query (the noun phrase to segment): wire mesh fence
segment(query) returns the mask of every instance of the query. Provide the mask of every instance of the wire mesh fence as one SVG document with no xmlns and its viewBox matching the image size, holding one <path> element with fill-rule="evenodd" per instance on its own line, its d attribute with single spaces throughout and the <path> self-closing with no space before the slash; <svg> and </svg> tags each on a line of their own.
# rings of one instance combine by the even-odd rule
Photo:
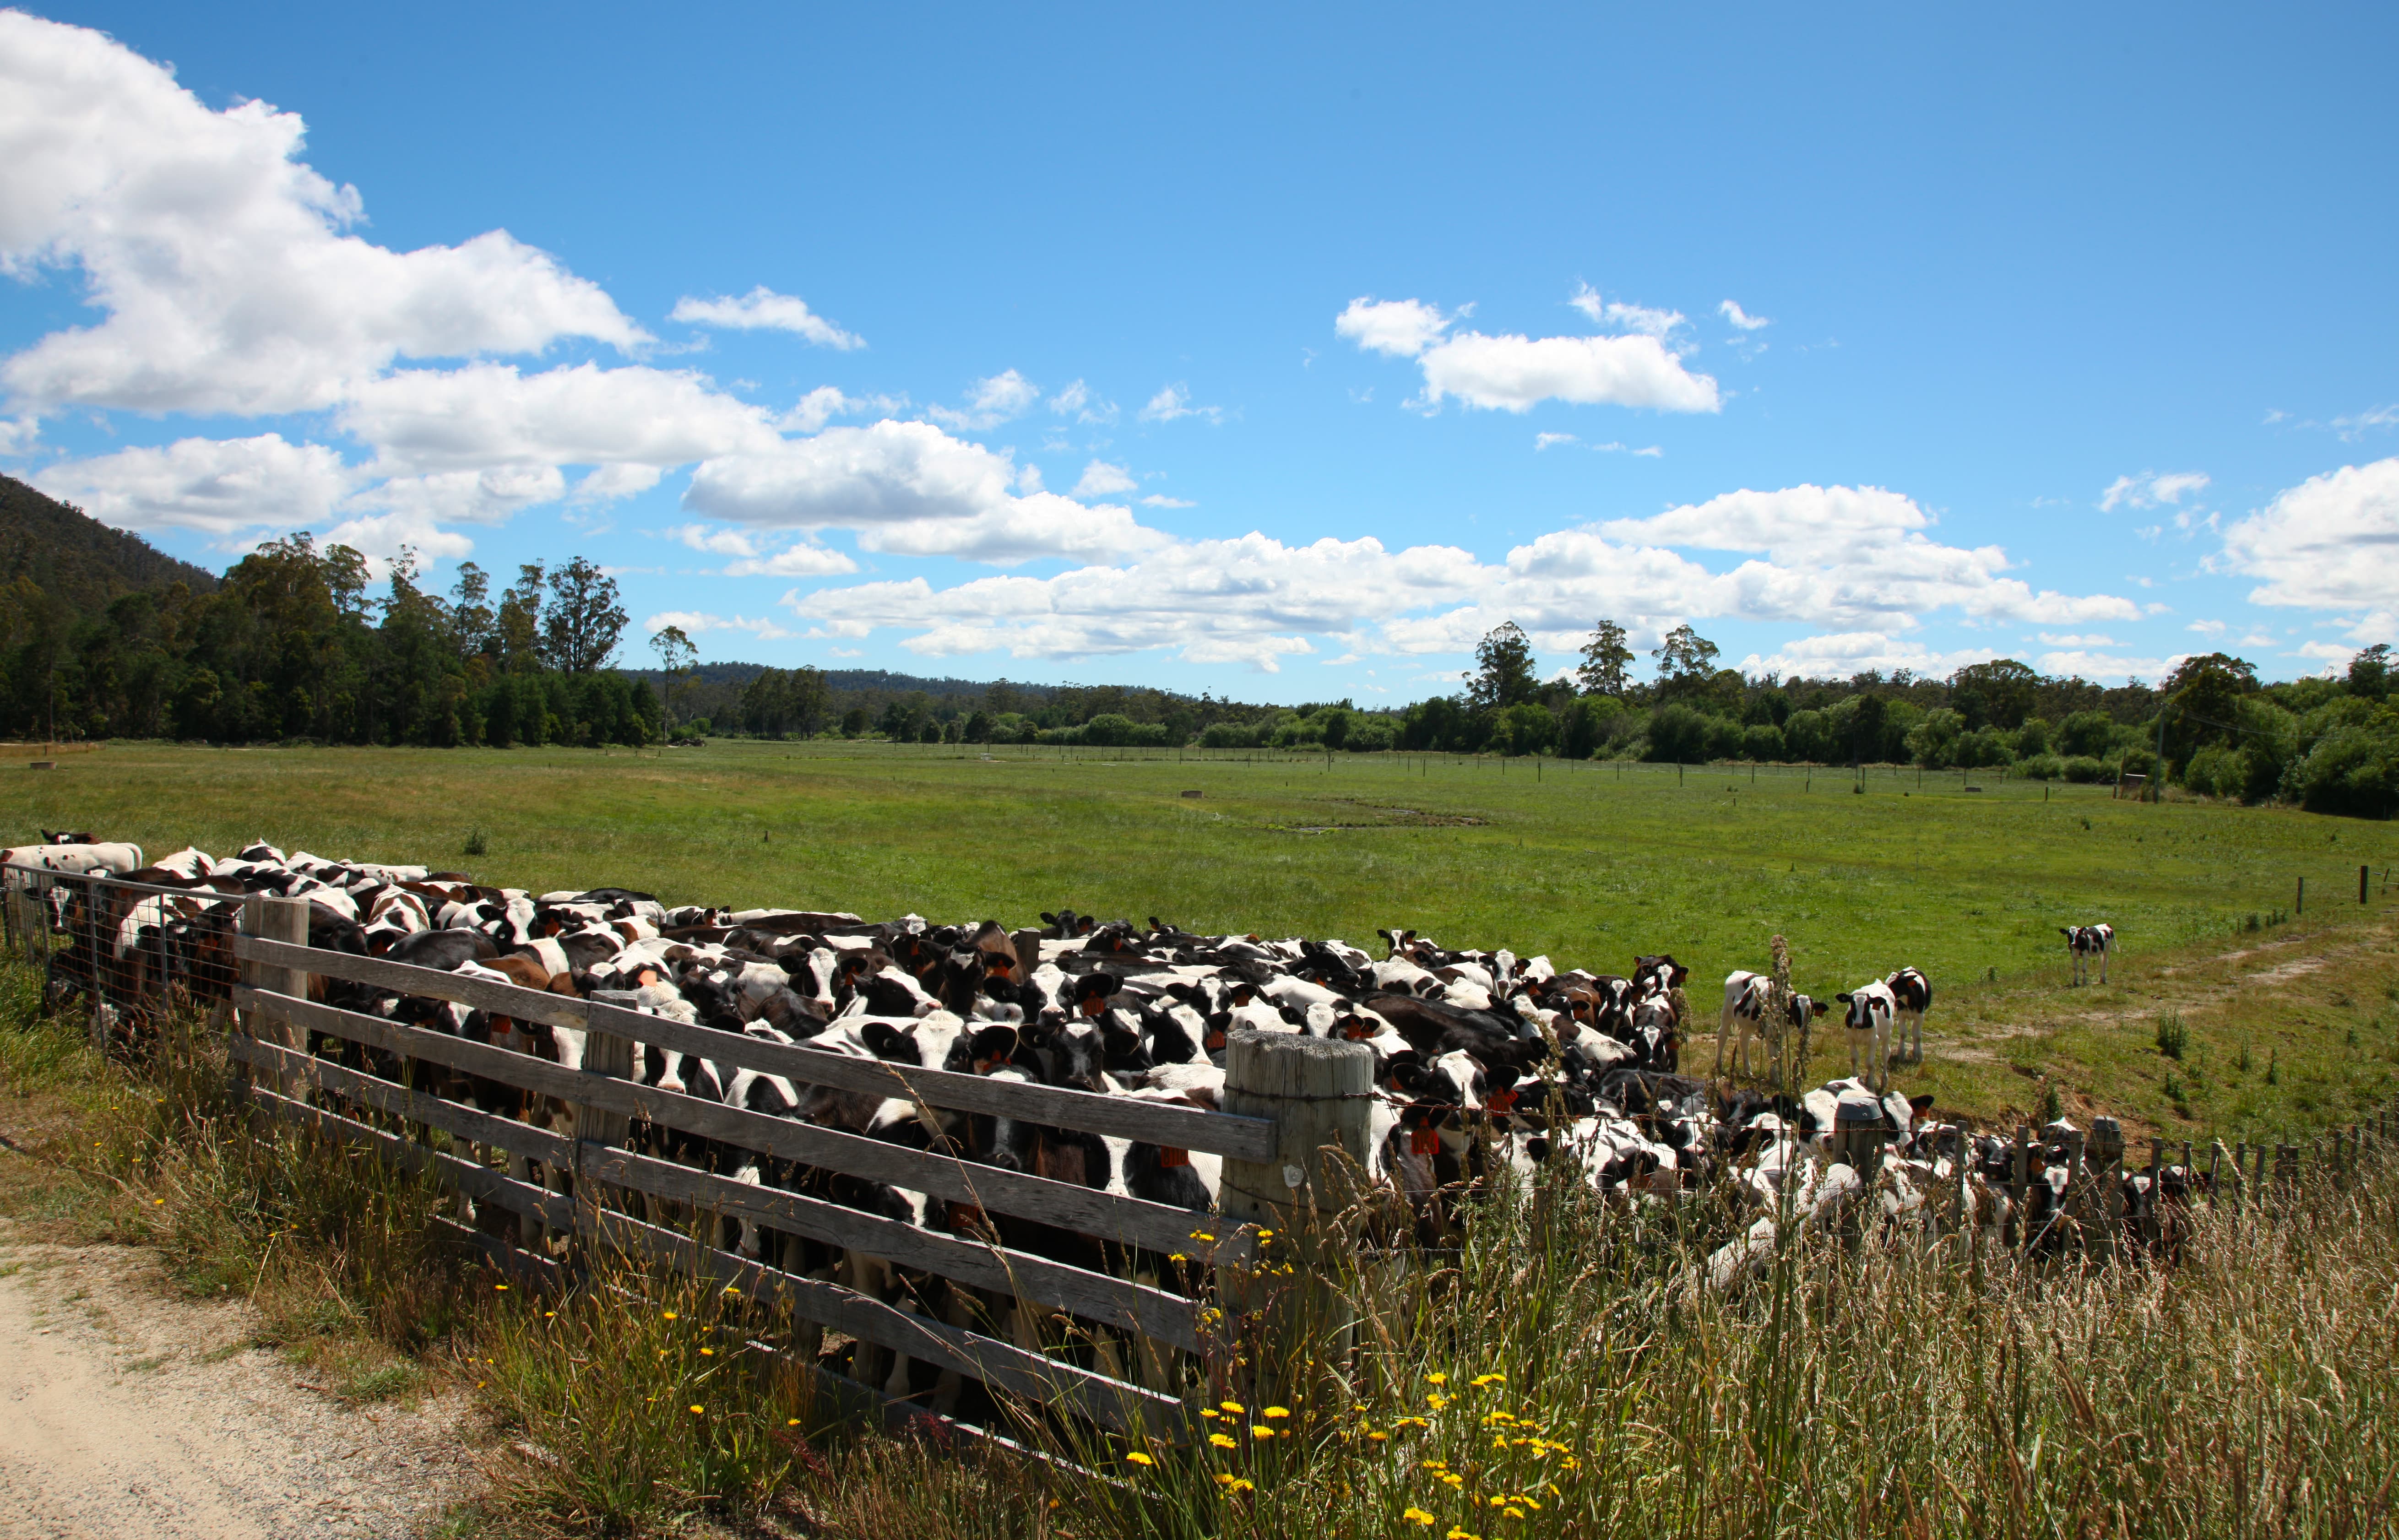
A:
<svg viewBox="0 0 2399 1540">
<path fill-rule="evenodd" d="M 234 950 L 247 890 L 201 879 L 189 885 L 163 885 L 10 863 L 0 867 L 0 918 L 9 948 L 43 970 L 46 1006 L 54 1013 L 73 1012 L 85 1020 L 95 1047 L 116 1047 L 146 1034 L 171 1010 L 230 1004 L 238 973 Z"/>
</svg>

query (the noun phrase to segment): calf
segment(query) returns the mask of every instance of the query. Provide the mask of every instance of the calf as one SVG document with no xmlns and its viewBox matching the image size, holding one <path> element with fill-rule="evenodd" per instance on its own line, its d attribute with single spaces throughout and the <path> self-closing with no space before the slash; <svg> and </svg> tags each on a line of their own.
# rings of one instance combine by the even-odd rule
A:
<svg viewBox="0 0 2399 1540">
<path fill-rule="evenodd" d="M 2093 925 L 2060 926 L 2060 931 L 2066 938 L 2073 966 L 2073 984 L 2081 985 L 2089 981 L 2089 961 L 2094 954 L 2098 960 L 2100 983 L 2107 983 L 2108 958 L 2112 946 L 2113 929 L 2111 925 L 2100 924 Z"/>
<path fill-rule="evenodd" d="M 1846 1006 L 1845 1028 L 1850 1053 L 1853 1077 L 1864 1073 L 1878 1086 L 1887 1084 L 1891 1027 L 1896 1012 L 1896 1000 L 1890 985 L 1877 981 L 1835 997 Z M 1866 1066 L 1862 1073 L 1861 1059 Z"/>
<path fill-rule="evenodd" d="M 1923 1017 L 1931 1001 L 1931 990 L 1927 977 L 1915 967 L 1904 967 L 1889 976 L 1885 982 L 1892 992 L 1900 1055 L 1904 1061 L 1920 1063 L 1923 1058 L 1922 1031 Z"/>
<path fill-rule="evenodd" d="M 1764 1021 L 1771 985 L 1769 976 L 1738 970 L 1727 977 L 1719 1033 L 1716 1074 L 1725 1073 L 1728 1039 L 1737 1024 L 1739 1032 L 1735 1055 L 1741 1074 L 1750 1074 L 1751 1047 Z M 1787 1007 L 1786 1021 L 1792 1028 L 1802 1027 L 1812 1020 L 1829 1013 L 1830 1006 L 1802 994 L 1794 994 Z"/>
</svg>

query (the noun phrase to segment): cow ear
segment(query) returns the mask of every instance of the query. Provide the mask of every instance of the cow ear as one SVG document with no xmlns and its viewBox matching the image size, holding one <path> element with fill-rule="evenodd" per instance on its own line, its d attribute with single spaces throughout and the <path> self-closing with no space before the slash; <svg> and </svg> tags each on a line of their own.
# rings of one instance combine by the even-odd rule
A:
<svg viewBox="0 0 2399 1540">
<path fill-rule="evenodd" d="M 1140 1048 L 1141 1041 L 1139 1033 L 1118 1027 L 1103 1027 L 1103 1046 L 1106 1052 L 1121 1056 L 1129 1056 Z"/>
<path fill-rule="evenodd" d="M 888 1059 L 899 1046 L 901 1034 L 887 1022 L 870 1021 L 861 1029 L 861 1037 L 865 1046 L 879 1059 Z"/>
<path fill-rule="evenodd" d="M 1841 1003 L 1846 1004 L 1851 1003 L 1853 996 L 1848 993 L 1836 994 L 1835 998 Z"/>
<path fill-rule="evenodd" d="M 979 1061 L 999 1061 L 1007 1060 L 1013 1052 L 1018 1039 L 1018 1032 L 1008 1026 L 992 1026 L 977 1031 L 971 1041 L 971 1054 Z"/>
<path fill-rule="evenodd" d="M 1931 1109 L 1934 1102 L 1934 1094 L 1927 1093 L 1908 1099 L 1913 1114 L 1920 1115 Z"/>
<path fill-rule="evenodd" d="M 1039 917 L 1045 924 L 1054 925 L 1058 923 L 1056 915 L 1049 912 L 1039 912 Z"/>
</svg>

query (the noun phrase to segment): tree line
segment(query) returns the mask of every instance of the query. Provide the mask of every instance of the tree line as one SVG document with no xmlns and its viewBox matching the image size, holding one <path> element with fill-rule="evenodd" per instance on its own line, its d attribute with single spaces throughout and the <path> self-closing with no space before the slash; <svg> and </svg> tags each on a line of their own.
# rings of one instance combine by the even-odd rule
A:
<svg viewBox="0 0 2399 1540">
<path fill-rule="evenodd" d="M 79 610 L 21 576 L 0 599 L 0 731 L 19 737 L 168 737 L 233 743 L 290 740 L 412 745 L 645 744 L 660 736 L 661 704 L 648 685 L 606 668 L 628 621 L 616 583 L 588 560 L 523 565 L 514 584 L 495 593 L 481 568 L 466 562 L 447 597 L 424 590 L 413 556 L 402 554 L 375 595 L 364 556 L 338 543 L 320 548 L 304 533 L 265 543 L 227 571 L 213 591 L 197 594 L 183 581 L 119 596 L 97 611 Z"/>
</svg>

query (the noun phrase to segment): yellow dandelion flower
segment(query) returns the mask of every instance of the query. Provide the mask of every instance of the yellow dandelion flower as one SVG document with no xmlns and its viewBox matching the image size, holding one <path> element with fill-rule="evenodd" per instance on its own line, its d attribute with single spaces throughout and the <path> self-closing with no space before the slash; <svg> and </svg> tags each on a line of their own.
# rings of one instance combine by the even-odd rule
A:
<svg viewBox="0 0 2399 1540">
<path fill-rule="evenodd" d="M 1199 1414 L 1204 1419 L 1214 1419 L 1221 1414 L 1213 1408 L 1202 1408 Z"/>
<path fill-rule="evenodd" d="M 708 1347 L 702 1347 L 698 1350 L 701 1356 L 714 1356 L 714 1349 Z"/>
<path fill-rule="evenodd" d="M 1217 1238 L 1213 1234 L 1195 1231 L 1190 1234 L 1189 1238 L 1205 1242 L 1213 1242 Z"/>
<path fill-rule="evenodd" d="M 1227 1399 L 1220 1402 L 1219 1407 L 1225 1412 L 1237 1414 L 1244 1412 L 1246 1409 L 1242 1404 L 1237 1401 Z"/>
<path fill-rule="evenodd" d="M 669 1311 L 663 1313 L 662 1318 L 667 1321 L 674 1321 L 677 1317 L 676 1312 Z"/>
<path fill-rule="evenodd" d="M 1389 1434 L 1380 1430 L 1369 1430 L 1365 1436 L 1370 1441 L 1388 1441 Z"/>
<path fill-rule="evenodd" d="M 699 1415 L 704 1414 L 704 1408 L 698 1404 L 692 1404 L 688 1409 L 690 1412 L 696 1415 Z"/>
<path fill-rule="evenodd" d="M 1237 1440 L 1227 1435 L 1221 1433 L 1212 1433 L 1209 1438 L 1210 1443 L 1217 1447 L 1228 1449 L 1237 1447 Z"/>
<path fill-rule="evenodd" d="M 1228 1473 L 1219 1472 L 1214 1475 L 1214 1479 L 1220 1486 L 1230 1487 L 1233 1481 L 1238 1479 Z"/>
<path fill-rule="evenodd" d="M 1511 1506 L 1503 1509 L 1505 1516 L 1514 1520 L 1523 1520 L 1525 1516 L 1525 1511 L 1519 1507 Z"/>
<path fill-rule="evenodd" d="M 1125 1457 L 1129 1462 L 1145 1466 L 1155 1465 L 1152 1457 L 1141 1452 L 1129 1452 Z"/>
<path fill-rule="evenodd" d="M 1427 1374 L 1426 1379 L 1428 1383 L 1436 1385 L 1446 1385 L 1448 1376 L 1444 1373 L 1436 1371 Z"/>
<path fill-rule="evenodd" d="M 1541 1506 L 1538 1502 L 1529 1497 L 1521 1494 L 1511 1500 L 1524 1506 L 1537 1511 L 1540 1509 Z"/>
<path fill-rule="evenodd" d="M 1462 1486 L 1464 1481 L 1464 1477 L 1455 1472 L 1445 1472 L 1440 1475 L 1439 1479 L 1455 1490 Z"/>
<path fill-rule="evenodd" d="M 791 1418 L 787 1420 L 787 1426 L 796 1427 L 800 1425 L 800 1419 L 796 1418 Z"/>
<path fill-rule="evenodd" d="M 1507 1378 L 1503 1373 L 1491 1372 L 1475 1377 L 1471 1383 L 1477 1387 L 1487 1387 L 1493 1385 L 1504 1384 Z"/>
<path fill-rule="evenodd" d="M 495 1291 L 508 1291 L 509 1286 L 504 1283 L 499 1283 L 494 1285 Z"/>
<path fill-rule="evenodd" d="M 1248 1431 L 1254 1439 L 1270 1439 L 1275 1436 L 1275 1430 L 1269 1426 L 1254 1425 L 1249 1427 Z"/>
<path fill-rule="evenodd" d="M 1227 1493 L 1255 1491 L 1254 1480 L 1241 1478 L 1234 1478 L 1226 1483 Z"/>
<path fill-rule="evenodd" d="M 1277 1233 L 1271 1229 L 1260 1229 L 1257 1233 L 1258 1238 L 1263 1241 L 1271 1239 Z"/>
<path fill-rule="evenodd" d="M 1264 1409 L 1263 1415 L 1269 1419 L 1288 1418 L 1291 1414 L 1289 1409 L 1279 1406 L 1270 1406 Z"/>
<path fill-rule="evenodd" d="M 1403 1510 L 1403 1520 L 1429 1528 L 1436 1522 L 1435 1516 L 1420 1507 L 1411 1506 Z"/>
<path fill-rule="evenodd" d="M 1460 1526 L 1453 1526 L 1443 1540 L 1481 1540 L 1481 1537 Z"/>
<path fill-rule="evenodd" d="M 1174 1263 L 1179 1263 L 1186 1262 L 1187 1258 L 1184 1252 L 1170 1253 L 1170 1260 Z"/>
</svg>

